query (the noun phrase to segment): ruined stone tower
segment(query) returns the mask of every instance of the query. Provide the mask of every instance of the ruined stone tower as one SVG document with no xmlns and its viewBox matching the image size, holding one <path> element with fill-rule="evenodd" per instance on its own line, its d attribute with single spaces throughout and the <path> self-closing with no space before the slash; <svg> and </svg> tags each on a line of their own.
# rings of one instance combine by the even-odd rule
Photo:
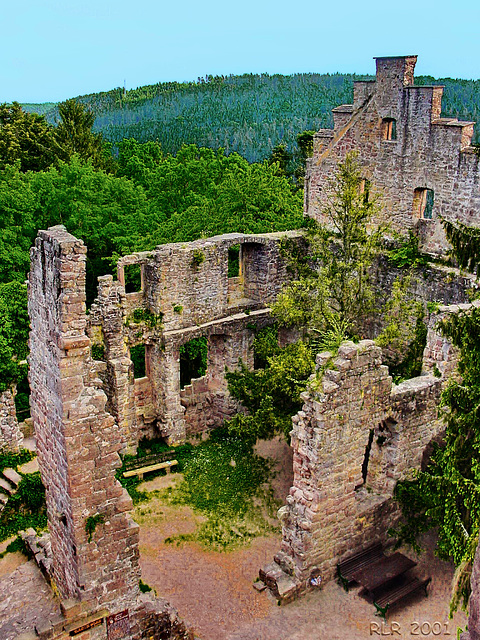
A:
<svg viewBox="0 0 480 640">
<path fill-rule="evenodd" d="M 366 181 L 370 182 L 374 190 L 381 193 L 378 222 L 387 222 L 400 233 L 415 228 L 425 251 L 442 254 L 447 246 L 439 216 L 473 226 L 480 226 L 480 158 L 471 144 L 474 122 L 461 122 L 456 119 L 441 117 L 442 86 L 414 86 L 414 71 L 416 56 L 376 58 L 376 80 L 354 82 L 354 103 L 333 108 L 334 129 L 321 129 L 315 136 L 313 157 L 308 160 L 305 185 L 305 214 L 320 221 L 324 219 L 322 212 L 328 200 L 329 181 L 349 151 L 356 151 Z"/>
<path fill-rule="evenodd" d="M 31 270 L 29 278 L 30 360 L 31 409 L 35 428 L 39 466 L 46 493 L 48 524 L 52 553 L 51 579 L 60 596 L 65 617 L 39 635 L 43 638 L 63 640 L 74 635 L 84 640 L 119 639 L 125 640 L 185 638 L 189 635 L 164 602 L 142 596 L 139 589 L 138 526 L 127 513 L 132 507 L 131 499 L 115 478 L 116 469 L 122 464 L 118 453 L 124 446 L 124 435 L 105 408 L 107 399 L 98 376 L 106 363 L 92 360 L 90 339 L 86 333 L 87 318 L 85 310 L 85 272 L 86 246 L 60 226 L 40 232 L 31 253 Z M 175 626 L 178 634 L 170 633 Z"/>
<path fill-rule="evenodd" d="M 36 431 L 38 458 L 46 493 L 54 565 L 53 572 L 55 582 L 62 598 L 76 598 L 121 609 L 126 608 L 137 595 L 139 575 L 138 558 L 138 527 L 125 513 L 131 506 L 131 500 L 115 479 L 115 470 L 120 464 L 118 451 L 122 446 L 113 417 L 105 412 L 106 397 L 101 389 L 96 369 L 90 355 L 90 341 L 85 332 L 85 269 L 86 247 L 61 227 L 55 227 L 47 232 L 41 232 L 32 253 L 32 262 L 29 283 L 29 311 L 31 320 L 30 363 L 31 407 Z"/>
</svg>

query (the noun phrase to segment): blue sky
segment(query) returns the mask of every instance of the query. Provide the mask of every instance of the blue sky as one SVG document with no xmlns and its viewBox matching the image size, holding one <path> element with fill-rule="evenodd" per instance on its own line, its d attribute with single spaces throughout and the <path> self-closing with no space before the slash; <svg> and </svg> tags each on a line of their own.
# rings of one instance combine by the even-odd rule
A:
<svg viewBox="0 0 480 640">
<path fill-rule="evenodd" d="M 325 3 L 320 0 L 285 1 L 281 0 L 243 0 L 236 2 L 209 0 L 139 0 L 135 2 L 122 0 L 24 0 L 1 3 L 0 20 L 2 24 L 0 54 L 0 102 L 36 102 L 55 101 L 125 85 L 128 89 L 167 80 L 194 80 L 207 74 L 334 72 L 374 73 L 373 56 L 419 54 L 416 73 L 444 77 L 480 78 L 480 4 L 479 0 L 448 1 L 406 0 L 402 3 L 375 0 L 362 2 L 349 0 Z"/>
</svg>

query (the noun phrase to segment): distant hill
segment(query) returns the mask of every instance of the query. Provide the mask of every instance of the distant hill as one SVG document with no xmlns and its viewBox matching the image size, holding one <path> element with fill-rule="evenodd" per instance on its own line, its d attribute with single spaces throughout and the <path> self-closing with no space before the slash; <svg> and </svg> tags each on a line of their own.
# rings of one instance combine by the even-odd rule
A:
<svg viewBox="0 0 480 640">
<path fill-rule="evenodd" d="M 367 78 L 351 74 L 320 74 L 306 73 L 287 76 L 277 75 L 208 76 L 195 82 L 181 83 L 172 82 L 150 85 L 127 91 L 119 88 L 108 91 L 79 97 L 80 101 L 92 108 L 96 115 L 95 130 L 102 132 L 114 144 L 124 138 L 134 138 L 139 141 L 158 140 L 166 152 L 175 153 L 184 142 L 214 148 L 223 147 L 227 153 L 236 151 L 251 161 L 259 161 L 269 156 L 273 147 L 283 141 L 291 151 L 295 148 L 295 137 L 300 131 L 333 126 L 331 109 L 340 104 L 353 102 L 353 80 Z M 480 81 L 467 80 L 437 79 L 427 76 L 420 76 L 416 78 L 416 84 L 445 84 L 442 115 L 477 121 L 476 142 L 480 142 Z M 49 121 L 55 122 L 56 107 L 50 103 L 39 105 L 23 105 L 30 111 L 44 113 Z"/>
<path fill-rule="evenodd" d="M 50 114 L 50 112 L 54 111 L 57 103 L 51 102 L 38 104 L 32 103 L 23 103 L 22 106 L 25 111 L 30 112 L 34 112 L 43 115 Z"/>
</svg>

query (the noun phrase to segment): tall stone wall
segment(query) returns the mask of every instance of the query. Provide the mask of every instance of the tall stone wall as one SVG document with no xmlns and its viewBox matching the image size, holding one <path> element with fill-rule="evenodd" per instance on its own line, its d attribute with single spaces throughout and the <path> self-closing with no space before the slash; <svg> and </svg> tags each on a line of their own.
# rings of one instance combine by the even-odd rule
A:
<svg viewBox="0 0 480 640">
<path fill-rule="evenodd" d="M 0 393 L 0 452 L 5 451 L 17 452 L 20 448 L 23 442 L 23 435 L 20 429 L 16 415 L 15 400 L 15 389 L 13 388 Z"/>
<path fill-rule="evenodd" d="M 139 593 L 139 577 L 138 525 L 128 516 L 132 501 L 114 476 L 121 463 L 118 453 L 124 446 L 123 435 L 105 408 L 107 400 L 100 377 L 106 374 L 106 364 L 92 360 L 85 308 L 85 271 L 86 247 L 59 225 L 40 233 L 31 252 L 28 305 L 31 323 L 30 344 L 30 363 L 31 409 L 35 428 L 39 466 L 46 492 L 48 524 L 52 555 L 51 577 L 61 597 L 63 617 L 53 622 L 50 628 L 38 631 L 41 639 L 64 639 L 76 635 L 84 640 L 107 639 L 107 628 L 120 618 L 122 631 L 115 636 L 126 640 L 182 638 L 191 637 L 166 604 Z"/>
<path fill-rule="evenodd" d="M 329 181 L 349 151 L 357 151 L 364 175 L 381 194 L 379 222 L 388 222 L 396 230 L 402 232 L 416 228 L 425 250 L 434 253 L 444 253 L 447 245 L 439 217 L 479 227 L 480 199 L 480 158 L 471 145 L 474 123 L 441 117 L 441 101 L 443 86 L 415 86 L 413 74 L 417 56 L 376 59 L 376 81 L 354 83 L 354 105 L 341 105 L 333 110 L 334 130 L 321 130 L 315 135 L 313 157 L 307 162 L 305 197 L 305 214 L 318 220 L 324 220 L 322 210 L 327 205 L 330 188 Z M 434 194 L 432 218 L 424 217 L 416 193 L 416 189 L 430 189 Z M 395 120 L 395 135 L 387 126 L 389 120 Z"/>
<path fill-rule="evenodd" d="M 274 301 L 287 277 L 286 268 L 280 254 L 279 241 L 286 237 L 298 238 L 297 232 L 256 235 L 230 234 L 192 242 L 162 245 L 150 252 L 142 252 L 121 258 L 118 264 L 116 282 L 110 275 L 99 278 L 98 296 L 89 313 L 87 331 L 93 343 L 103 347 L 106 370 L 102 377 L 108 400 L 108 409 L 113 414 L 128 450 L 134 450 L 142 437 L 164 436 L 171 445 L 220 424 L 238 408 L 229 396 L 225 376 L 225 368 L 237 368 L 240 360 L 253 368 L 253 331 L 269 323 L 269 304 Z M 180 390 L 180 347 L 197 336 L 208 339 L 208 364 L 205 376 Z M 146 376 L 140 379 L 135 378 L 130 350 L 138 344 L 145 344 Z M 126 292 L 126 270 L 137 264 L 141 271 L 140 291 Z M 229 276 L 229 250 L 238 247 L 239 272 Z"/>
<path fill-rule="evenodd" d="M 118 453 L 122 445 L 113 417 L 105 411 L 106 398 L 90 354 L 90 341 L 86 333 L 85 298 L 85 246 L 61 227 L 55 227 L 46 232 L 41 231 L 32 252 L 32 261 L 29 279 L 29 310 L 31 321 L 30 348 L 30 366 L 31 406 L 35 429 L 39 465 L 46 491 L 48 522 L 53 554 L 53 574 L 56 585 L 63 599 L 74 598 L 90 604 L 92 609 L 106 605 L 116 611 L 131 608 L 139 594 L 138 527 L 125 513 L 132 507 L 130 498 L 115 479 L 115 470 L 121 465 Z M 89 518 L 99 520 L 90 540 L 86 529 Z"/>
<path fill-rule="evenodd" d="M 288 600 L 306 589 L 312 572 L 319 572 L 324 582 L 332 579 L 339 561 L 374 541 L 387 542 L 387 531 L 399 515 L 397 506 L 391 500 L 396 483 L 421 467 L 424 449 L 443 431 L 436 415 L 441 387 L 440 380 L 432 376 L 418 377 L 395 386 L 386 367 L 381 364 L 381 349 L 367 339 L 357 344 L 347 342 L 340 347 L 334 359 L 329 352 L 317 356 L 317 373 L 313 375 L 302 398 L 304 402 L 302 409 L 293 419 L 292 444 L 294 455 L 294 479 L 286 505 L 279 512 L 282 523 L 282 546 L 273 563 L 261 571 L 261 575 L 281 600 Z"/>
</svg>

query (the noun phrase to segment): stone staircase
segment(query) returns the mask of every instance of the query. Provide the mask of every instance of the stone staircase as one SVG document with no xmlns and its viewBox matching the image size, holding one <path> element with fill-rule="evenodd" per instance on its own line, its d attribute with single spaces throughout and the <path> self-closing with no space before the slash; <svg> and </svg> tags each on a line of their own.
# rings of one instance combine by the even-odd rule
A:
<svg viewBox="0 0 480 640">
<path fill-rule="evenodd" d="M 273 563 L 268 564 L 259 571 L 259 579 L 255 587 L 258 591 L 262 590 L 263 585 L 269 589 L 271 594 L 276 598 L 279 604 L 286 604 L 292 601 L 307 590 L 308 586 L 294 577 L 294 568 L 292 558 L 280 550 L 274 557 Z"/>
<path fill-rule="evenodd" d="M 5 468 L 0 474 L 0 513 L 2 512 L 6 505 L 10 496 L 12 496 L 16 491 L 21 480 L 21 476 L 18 472 L 11 468 Z"/>
</svg>

